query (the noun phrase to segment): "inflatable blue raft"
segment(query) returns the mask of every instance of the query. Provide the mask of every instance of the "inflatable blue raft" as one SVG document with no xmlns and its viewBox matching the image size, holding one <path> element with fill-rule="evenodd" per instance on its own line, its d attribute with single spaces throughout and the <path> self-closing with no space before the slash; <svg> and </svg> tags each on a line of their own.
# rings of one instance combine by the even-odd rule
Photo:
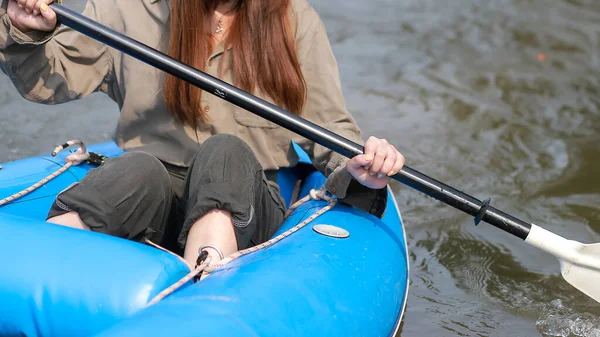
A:
<svg viewBox="0 0 600 337">
<path fill-rule="evenodd" d="M 393 195 L 389 192 L 389 202 L 382 220 L 340 203 L 297 232 L 269 247 L 244 256 L 217 270 L 198 283 L 188 283 L 158 303 L 148 306 L 150 300 L 191 271 L 179 257 L 149 246 L 101 234 L 77 230 L 47 223 L 44 219 L 53 200 L 60 191 L 83 177 L 92 166 L 83 164 L 75 166 L 33 192 L 0 208 L 0 336 L 295 336 L 394 336 L 398 330 L 406 303 L 408 286 L 408 260 L 404 229 Z M 0 199 L 29 187 L 64 165 L 65 152 L 56 157 L 42 156 L 4 164 L 0 174 Z M 290 202 L 296 180 L 302 179 L 300 197 L 323 185 L 324 176 L 308 168 L 305 158 L 298 168 L 281 170 L 278 179 L 284 199 Z M 313 200 L 303 204 L 285 221 L 278 233 L 286 231 L 326 205 L 326 201 Z M 349 236 L 344 239 L 321 234 L 313 227 L 325 224 L 348 231 Z M 116 157 L 123 152 L 113 143 L 90 146 L 90 151 Z"/>
</svg>

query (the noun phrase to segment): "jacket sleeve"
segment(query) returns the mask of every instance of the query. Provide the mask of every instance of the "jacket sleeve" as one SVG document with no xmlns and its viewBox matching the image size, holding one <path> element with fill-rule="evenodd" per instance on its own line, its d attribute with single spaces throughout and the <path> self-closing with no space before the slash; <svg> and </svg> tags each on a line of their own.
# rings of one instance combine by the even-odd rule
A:
<svg viewBox="0 0 600 337">
<path fill-rule="evenodd" d="M 50 33 L 34 31 L 26 33 L 22 32 L 12 25 L 7 13 L 8 0 L 2 0 L 0 7 L 0 68 L 12 81 L 19 93 L 25 98 L 31 101 L 48 104 L 57 104 L 77 99 L 98 91 L 108 92 L 109 88 L 112 65 L 111 57 L 106 46 L 67 27 L 61 27 Z M 101 21 L 97 8 L 95 0 L 89 0 L 83 13 L 87 17 Z"/>
<path fill-rule="evenodd" d="M 341 86 L 339 70 L 322 20 L 314 13 L 312 23 L 306 34 L 298 39 L 297 45 L 301 67 L 307 86 L 307 100 L 301 116 L 339 135 L 359 144 L 364 145 L 359 127 L 346 108 Z M 344 167 L 348 159 L 320 145 L 299 136 L 296 141 L 309 155 L 313 161 L 313 165 L 327 177 L 326 189 L 345 202 L 379 216 L 384 212 L 387 199 L 387 189 L 373 190 L 358 183 Z"/>
</svg>

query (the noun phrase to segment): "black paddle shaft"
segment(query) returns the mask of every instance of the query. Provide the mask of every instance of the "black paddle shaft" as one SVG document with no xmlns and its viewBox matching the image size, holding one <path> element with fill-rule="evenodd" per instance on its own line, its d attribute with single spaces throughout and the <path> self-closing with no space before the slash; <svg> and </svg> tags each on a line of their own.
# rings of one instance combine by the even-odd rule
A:
<svg viewBox="0 0 600 337">
<path fill-rule="evenodd" d="M 169 56 L 94 21 L 59 4 L 52 4 L 51 8 L 56 12 L 59 22 L 69 27 L 137 59 L 194 85 L 233 104 L 253 113 L 349 158 L 364 152 L 364 147 L 306 120 L 290 113 L 274 105 L 187 65 L 181 63 Z M 483 202 L 467 194 L 429 177 L 405 165 L 402 170 L 393 176 L 394 179 L 423 193 L 475 217 L 476 224 L 482 220 L 522 239 L 526 238 L 531 228 L 531 224 L 489 206 L 489 199 Z"/>
</svg>

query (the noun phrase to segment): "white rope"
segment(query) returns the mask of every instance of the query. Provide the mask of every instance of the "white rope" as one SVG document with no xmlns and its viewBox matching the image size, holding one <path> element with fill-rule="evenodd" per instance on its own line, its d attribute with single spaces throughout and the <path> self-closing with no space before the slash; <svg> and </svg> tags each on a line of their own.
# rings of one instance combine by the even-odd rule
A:
<svg viewBox="0 0 600 337">
<path fill-rule="evenodd" d="M 234 253 L 226 257 L 215 264 L 211 264 L 203 270 L 203 273 L 209 274 L 215 270 L 222 267 L 236 259 L 246 255 L 268 247 L 280 241 L 301 229 L 316 218 L 335 206 L 337 200 L 333 197 L 327 196 L 325 189 L 312 189 L 309 194 L 292 205 L 285 214 L 285 219 L 297 208 L 304 203 L 310 200 L 325 200 L 330 203 L 319 210 L 300 223 L 279 235 L 263 243 Z"/>
<path fill-rule="evenodd" d="M 151 300 L 148 304 L 148 306 L 155 304 L 177 290 L 184 285 L 190 280 L 201 273 L 209 274 L 215 270 L 243 256 L 266 248 L 284 239 L 305 226 L 316 218 L 335 206 L 337 199 L 327 196 L 324 189 L 317 190 L 313 188 L 309 194 L 292 205 L 286 213 L 284 218 L 286 218 L 296 209 L 304 203 L 310 200 L 325 200 L 330 202 L 325 206 L 300 223 L 281 234 L 261 244 L 232 254 L 226 257 L 215 264 L 210 264 L 211 256 L 209 255 L 205 261 L 201 264 L 192 269 L 189 263 L 185 262 L 191 271 L 177 282 L 165 289 Z M 148 240 L 145 241 L 155 247 L 177 256 L 181 259 L 179 256 L 155 244 Z"/>
<path fill-rule="evenodd" d="M 178 255 L 160 246 L 147 239 L 146 238 L 146 243 L 151 245 L 158 249 L 162 250 L 173 255 L 182 261 L 187 265 L 190 270 L 191 271 L 175 283 L 162 291 L 153 298 L 146 306 L 150 306 L 160 301 L 184 285 L 190 280 L 201 273 L 209 264 L 212 258 L 210 254 L 203 263 L 193 268 L 186 260 L 182 258 Z"/>
<path fill-rule="evenodd" d="M 56 147 L 51 155 L 56 157 L 57 153 L 70 146 L 78 144 L 80 148 L 66 157 L 66 164 L 56 171 L 30 187 L 6 198 L 0 200 L 0 207 L 26 195 L 37 189 L 64 172 L 73 165 L 78 165 L 89 158 L 89 155 L 83 142 L 79 140 L 72 140 Z"/>
</svg>

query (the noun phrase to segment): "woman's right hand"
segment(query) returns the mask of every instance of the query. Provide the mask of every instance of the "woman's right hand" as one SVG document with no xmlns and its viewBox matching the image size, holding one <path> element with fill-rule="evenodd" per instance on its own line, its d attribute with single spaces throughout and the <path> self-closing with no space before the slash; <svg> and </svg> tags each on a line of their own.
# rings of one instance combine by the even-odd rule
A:
<svg viewBox="0 0 600 337">
<path fill-rule="evenodd" d="M 55 29 L 57 22 L 56 14 L 48 5 L 55 0 L 9 0 L 8 4 L 7 13 L 13 25 L 22 32 L 28 32 L 33 30 L 50 32 Z"/>
</svg>

